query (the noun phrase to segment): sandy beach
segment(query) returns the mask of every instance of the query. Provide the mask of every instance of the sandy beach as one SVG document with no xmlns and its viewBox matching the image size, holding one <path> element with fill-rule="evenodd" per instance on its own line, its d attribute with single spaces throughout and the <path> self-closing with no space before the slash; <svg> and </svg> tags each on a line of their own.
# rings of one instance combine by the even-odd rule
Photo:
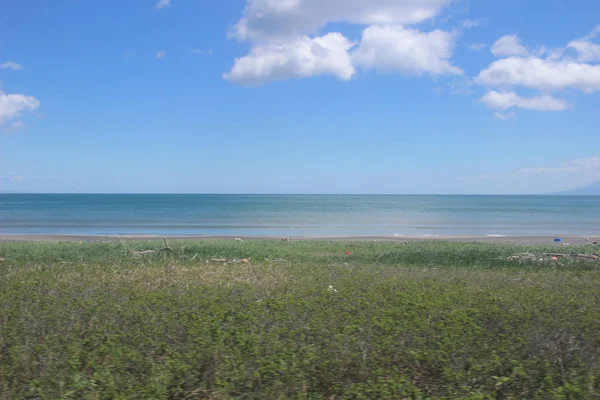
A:
<svg viewBox="0 0 600 400">
<path fill-rule="evenodd" d="M 347 236 L 329 237 L 313 236 L 293 237 L 271 236 L 212 236 L 207 235 L 203 236 L 167 236 L 169 241 L 181 241 L 230 240 L 241 239 L 245 241 L 268 240 L 313 241 L 366 241 L 389 242 L 445 242 L 513 244 L 528 245 L 554 245 L 555 237 L 549 236 L 446 236 L 426 237 L 404 236 Z M 112 236 L 88 235 L 0 235 L 0 243 L 23 242 L 46 242 L 50 243 L 63 242 L 67 243 L 90 242 L 148 241 L 162 241 L 164 236 L 154 235 L 134 235 Z M 575 236 L 561 236 L 562 243 L 566 245 L 581 245 L 590 244 L 595 241 L 600 242 L 600 236 L 593 237 Z"/>
</svg>

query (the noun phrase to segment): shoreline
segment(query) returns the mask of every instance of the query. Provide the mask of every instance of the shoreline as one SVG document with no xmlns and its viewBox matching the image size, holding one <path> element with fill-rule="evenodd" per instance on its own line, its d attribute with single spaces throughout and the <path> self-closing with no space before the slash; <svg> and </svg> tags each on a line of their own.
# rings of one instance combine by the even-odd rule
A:
<svg viewBox="0 0 600 400">
<path fill-rule="evenodd" d="M 511 244 L 528 245 L 554 245 L 554 236 L 431 236 L 425 237 L 417 236 L 281 236 L 211 235 L 176 236 L 150 235 L 90 235 L 68 234 L 49 234 L 45 235 L 31 234 L 18 235 L 10 234 L 0 234 L 0 243 L 49 243 L 64 242 L 68 243 L 89 242 L 100 243 L 104 242 L 137 241 L 162 241 L 164 237 L 172 241 L 208 241 L 241 239 L 245 241 L 276 240 L 305 241 L 331 241 L 362 242 L 366 241 L 389 242 L 448 242 L 471 243 Z M 564 244 L 577 245 L 591 244 L 594 240 L 600 242 L 600 236 L 561 236 Z"/>
</svg>

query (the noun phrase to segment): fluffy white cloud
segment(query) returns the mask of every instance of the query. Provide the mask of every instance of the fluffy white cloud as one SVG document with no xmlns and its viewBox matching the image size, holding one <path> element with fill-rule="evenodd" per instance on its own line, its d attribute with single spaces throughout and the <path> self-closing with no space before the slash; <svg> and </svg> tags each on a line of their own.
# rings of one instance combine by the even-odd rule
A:
<svg viewBox="0 0 600 400">
<path fill-rule="evenodd" d="M 22 95 L 23 94 L 7 94 L 0 91 L 0 125 L 11 119 L 19 116 L 24 111 L 32 111 L 40 107 L 40 102 L 35 97 Z"/>
<path fill-rule="evenodd" d="M 160 9 L 171 6 L 171 0 L 159 0 L 155 7 L 158 9 Z"/>
<path fill-rule="evenodd" d="M 502 37 L 495 42 L 491 48 L 491 52 L 497 57 L 508 56 L 508 57 L 515 56 L 529 56 L 529 51 L 525 47 L 521 45 L 520 40 L 517 35 L 511 34 L 513 35 L 506 35 Z"/>
<path fill-rule="evenodd" d="M 507 110 L 513 108 L 520 108 L 529 110 L 548 111 L 561 111 L 571 107 L 568 103 L 564 101 L 548 95 L 536 96 L 537 97 L 525 98 L 520 96 L 514 92 L 506 92 L 488 91 L 480 100 L 489 108 L 499 110 Z"/>
<path fill-rule="evenodd" d="M 480 51 L 487 47 L 487 45 L 482 43 L 472 43 L 469 48 L 474 51 Z"/>
<path fill-rule="evenodd" d="M 248 86 L 254 86 L 259 85 L 267 81 L 294 78 L 303 78 L 320 75 L 329 74 L 344 80 L 351 79 L 355 72 L 348 51 L 354 44 L 340 33 L 330 33 L 324 36 L 315 38 L 302 37 L 280 43 L 270 42 L 253 47 L 250 54 L 235 60 L 232 70 L 228 73 L 224 74 L 224 78 L 233 82 Z"/>
<path fill-rule="evenodd" d="M 400 26 L 377 26 L 367 27 L 363 32 L 361 44 L 353 54 L 353 59 L 356 64 L 368 68 L 374 68 L 381 71 L 397 71 L 406 75 L 415 75 L 419 76 L 426 72 L 432 75 L 456 75 L 464 73 L 461 69 L 451 64 L 448 60 L 451 56 L 455 43 L 455 38 L 453 34 L 439 30 L 426 33 L 411 29 L 404 28 Z"/>
<path fill-rule="evenodd" d="M 243 16 L 232 30 L 231 37 L 252 42 L 252 47 L 249 54 L 236 60 L 231 71 L 223 75 L 228 80 L 245 85 L 257 85 L 272 80 L 292 78 L 305 78 L 318 75 L 329 74 L 342 79 L 351 79 L 357 67 L 382 71 L 399 72 L 405 75 L 416 75 L 429 74 L 435 76 L 464 73 L 461 69 L 451 64 L 449 60 L 455 45 L 456 34 L 437 30 L 425 33 L 415 29 L 408 29 L 406 25 L 420 23 L 439 14 L 452 0 L 248 0 Z M 342 23 L 366 26 L 362 33 L 362 39 L 357 46 L 339 32 L 317 33 L 331 23 Z M 484 20 L 465 20 L 460 25 L 470 27 L 480 25 Z"/>
<path fill-rule="evenodd" d="M 241 40 L 253 40 L 286 36 L 314 34 L 321 28 L 332 22 L 343 22 L 366 25 L 379 24 L 413 24 L 422 22 L 436 16 L 452 0 L 248 0 L 242 19 L 238 22 L 231 34 Z"/>
<path fill-rule="evenodd" d="M 474 79 L 476 83 L 489 86 L 522 86 L 543 91 L 554 91 L 569 88 L 579 89 L 587 93 L 591 93 L 600 90 L 600 66 L 564 60 L 554 60 L 531 57 L 526 58 L 518 57 L 510 57 L 493 62 Z"/>
<path fill-rule="evenodd" d="M 158 51 L 156 55 L 156 58 L 160 60 L 161 59 L 162 59 L 166 56 L 167 52 L 164 50 L 160 50 L 162 51 Z"/>
<path fill-rule="evenodd" d="M 22 69 L 22 66 L 19 64 L 15 62 L 11 61 L 8 61 L 1 64 L 0 65 L 0 69 L 10 69 L 14 71 L 18 71 Z"/>
</svg>

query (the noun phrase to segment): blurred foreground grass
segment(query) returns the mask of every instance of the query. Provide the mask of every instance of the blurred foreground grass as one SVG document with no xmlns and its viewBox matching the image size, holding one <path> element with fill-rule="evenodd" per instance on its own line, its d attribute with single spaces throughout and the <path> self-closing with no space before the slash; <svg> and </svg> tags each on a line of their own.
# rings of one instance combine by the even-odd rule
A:
<svg viewBox="0 0 600 400">
<path fill-rule="evenodd" d="M 600 262 L 587 260 L 531 261 L 505 261 L 513 253 L 552 251 L 556 249 L 483 244 L 435 243 L 255 242 L 201 241 L 171 243 L 173 251 L 135 257 L 130 250 L 160 249 L 163 243 L 81 244 L 0 244 L 0 386 L 0 399 L 548 399 L 600 399 Z M 250 262 L 221 263 L 211 259 L 245 259 Z M 577 251 L 596 251 L 592 246 Z"/>
</svg>

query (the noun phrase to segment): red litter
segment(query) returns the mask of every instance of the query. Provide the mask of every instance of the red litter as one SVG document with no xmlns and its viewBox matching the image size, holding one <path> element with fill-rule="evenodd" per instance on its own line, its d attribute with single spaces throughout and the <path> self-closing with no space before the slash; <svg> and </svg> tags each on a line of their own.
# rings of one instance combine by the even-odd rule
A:
<svg viewBox="0 0 600 400">
<path fill-rule="evenodd" d="M 345 252 L 346 255 L 350 255 L 350 252 L 348 251 Z"/>
<path fill-rule="evenodd" d="M 552 260 L 556 261 L 559 259 L 556 257 L 552 257 Z"/>
</svg>

